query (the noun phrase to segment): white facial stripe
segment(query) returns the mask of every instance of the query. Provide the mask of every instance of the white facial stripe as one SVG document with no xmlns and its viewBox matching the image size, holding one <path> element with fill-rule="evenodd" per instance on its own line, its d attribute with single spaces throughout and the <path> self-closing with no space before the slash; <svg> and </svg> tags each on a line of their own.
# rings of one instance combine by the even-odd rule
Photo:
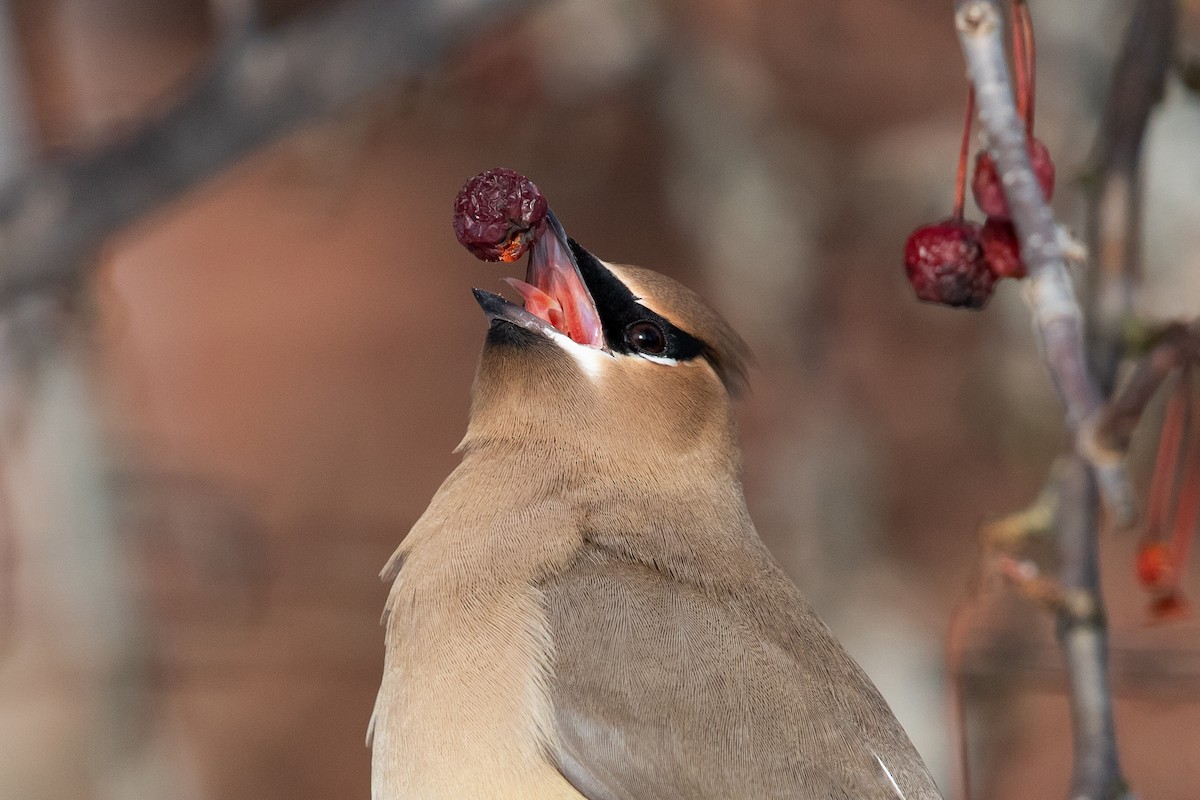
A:
<svg viewBox="0 0 1200 800">
<path fill-rule="evenodd" d="M 579 344 L 560 332 L 555 331 L 545 331 L 554 342 L 568 353 L 588 376 L 594 380 L 601 375 L 605 363 L 613 361 L 619 356 L 599 349 Z M 620 357 L 631 358 L 636 358 L 666 366 L 675 366 L 680 363 L 677 359 L 640 353 L 638 354 L 619 354 Z"/>
<path fill-rule="evenodd" d="M 676 365 L 679 363 L 677 359 L 640 353 L 637 357 L 659 364 L 670 366 Z"/>
<path fill-rule="evenodd" d="M 600 349 L 579 344 L 557 330 L 547 331 L 552 340 L 568 353 L 588 376 L 594 380 L 600 376 L 605 361 L 614 359 L 612 355 Z"/>
</svg>

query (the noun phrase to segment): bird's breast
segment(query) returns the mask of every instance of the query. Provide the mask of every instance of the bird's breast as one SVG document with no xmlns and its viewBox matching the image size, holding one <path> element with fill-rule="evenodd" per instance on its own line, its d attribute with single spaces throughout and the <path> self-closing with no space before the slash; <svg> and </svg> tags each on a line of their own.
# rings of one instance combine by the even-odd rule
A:
<svg viewBox="0 0 1200 800">
<path fill-rule="evenodd" d="M 554 652 L 540 593 L 533 577 L 554 556 L 553 549 L 488 545 L 488 533 L 443 531 L 425 538 L 415 531 L 416 539 L 406 544 L 405 562 L 389 601 L 384 675 L 373 718 L 373 800 L 438 800 L 467 797 L 482 800 L 577 800 L 581 797 L 545 758 L 555 737 L 553 714 L 547 690 Z"/>
</svg>

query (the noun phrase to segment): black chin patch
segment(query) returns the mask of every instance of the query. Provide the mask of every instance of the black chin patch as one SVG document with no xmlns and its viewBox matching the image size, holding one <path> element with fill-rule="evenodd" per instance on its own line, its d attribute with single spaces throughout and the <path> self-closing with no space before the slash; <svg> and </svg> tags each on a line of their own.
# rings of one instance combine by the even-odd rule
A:
<svg viewBox="0 0 1200 800">
<path fill-rule="evenodd" d="M 486 346 L 526 348 L 536 346 L 546 341 L 546 337 L 526 328 L 504 319 L 498 318 L 491 320 L 485 341 Z"/>
<path fill-rule="evenodd" d="M 591 254 L 571 238 L 569 246 L 595 303 L 607 343 L 614 352 L 640 355 L 641 351 L 633 347 L 627 337 L 630 326 L 640 322 L 652 322 L 660 328 L 666 339 L 665 349 L 652 355 L 679 361 L 691 360 L 705 355 L 707 348 L 702 341 L 672 324 L 669 320 L 641 305 L 635 295 Z"/>
</svg>

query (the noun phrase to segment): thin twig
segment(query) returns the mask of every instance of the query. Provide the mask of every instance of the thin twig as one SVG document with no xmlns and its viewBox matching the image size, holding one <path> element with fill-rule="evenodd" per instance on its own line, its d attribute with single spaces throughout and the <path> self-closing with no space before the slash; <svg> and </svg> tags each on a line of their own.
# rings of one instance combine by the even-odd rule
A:
<svg viewBox="0 0 1200 800">
<path fill-rule="evenodd" d="M 1197 521 L 1200 516 L 1200 452 L 1198 452 L 1195 437 L 1191 437 L 1189 441 L 1183 443 L 1183 459 L 1185 464 L 1179 485 L 1179 498 L 1173 522 L 1170 545 L 1174 569 L 1173 576 L 1176 587 L 1181 584 L 1188 564 L 1191 544 L 1196 532 Z M 1180 379 L 1188 383 L 1181 388 L 1187 393 L 1193 390 L 1190 371 L 1186 369 Z"/>
<path fill-rule="evenodd" d="M 1190 375 L 1185 367 L 1179 377 L 1177 385 L 1168 399 L 1161 430 L 1147 507 L 1146 537 L 1151 538 L 1160 538 L 1171 515 L 1171 502 L 1175 497 L 1179 482 L 1179 464 L 1187 448 L 1187 433 L 1191 423 Z"/>
<path fill-rule="evenodd" d="M 1019 0 L 1014 0 L 1010 5 L 1010 15 L 1013 32 L 1011 43 L 1016 95 L 1017 115 L 1026 121 L 1027 132 L 1032 136 L 1031 126 L 1028 122 L 1031 107 L 1034 97 L 1028 70 L 1030 62 L 1026 52 L 1026 40 L 1022 10 L 1024 3 Z"/>
<path fill-rule="evenodd" d="M 467 0 L 453 3 L 436 0 L 360 0 L 319 8 L 270 31 L 257 30 L 234 38 L 218 51 L 211 66 L 176 105 L 129 136 L 90 156 L 44 166 L 23 178 L 0 202 L 0 308 L 8 306 L 19 293 L 78 286 L 98 245 L 110 235 L 180 195 L 252 151 L 300 125 L 330 113 L 387 81 L 417 74 L 496 19 L 502 11 L 519 6 L 521 0 Z"/>
<path fill-rule="evenodd" d="M 1020 33 L 1022 44 L 1022 49 L 1025 60 L 1025 72 L 1028 83 L 1028 103 L 1024 116 L 1027 135 L 1031 137 L 1033 133 L 1035 118 L 1037 74 L 1036 61 L 1036 42 L 1033 29 L 1032 20 L 1027 0 L 1014 0 L 1014 6 L 1017 10 L 1021 21 Z"/>
<path fill-rule="evenodd" d="M 948 719 L 952 734 L 951 739 L 956 745 L 957 768 L 954 776 L 957 786 L 957 797 L 961 800 L 972 800 L 971 768 L 967 709 L 968 691 L 963 663 L 967 626 L 973 617 L 972 611 L 979 592 L 973 587 L 952 613 L 947 634 L 945 655 L 950 684 Z"/>
<path fill-rule="evenodd" d="M 1155 346 L 1137 361 L 1127 380 L 1106 407 L 1095 430 L 1098 446 L 1121 452 L 1127 450 L 1134 430 L 1141 419 L 1146 408 L 1162 384 L 1172 372 L 1190 360 L 1200 360 L 1200 318 L 1188 326 L 1177 323 L 1169 326 L 1161 333 Z"/>
<path fill-rule="evenodd" d="M 975 114 L 974 91 L 973 86 L 969 85 L 968 89 L 963 133 L 961 143 L 956 178 L 953 212 L 953 219 L 961 222 L 964 217 L 966 189 L 971 141 L 971 129 Z"/>
<path fill-rule="evenodd" d="M 19 547 L 14 522 L 13 508 L 11 504 L 7 460 L 0 457 L 0 661 L 7 653 L 7 649 L 12 642 L 17 613 L 16 591 L 18 571 Z"/>
</svg>

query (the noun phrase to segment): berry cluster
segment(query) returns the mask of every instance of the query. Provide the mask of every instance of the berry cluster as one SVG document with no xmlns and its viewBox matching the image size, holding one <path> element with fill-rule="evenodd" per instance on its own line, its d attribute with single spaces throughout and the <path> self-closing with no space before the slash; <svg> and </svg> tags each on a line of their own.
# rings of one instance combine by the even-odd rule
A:
<svg viewBox="0 0 1200 800">
<path fill-rule="evenodd" d="M 994 160 L 985 149 L 976 155 L 971 186 L 976 204 L 987 217 L 983 226 L 964 218 L 965 192 L 971 129 L 974 113 L 974 90 L 969 93 L 957 174 L 954 213 L 949 219 L 919 227 L 908 238 L 905 250 L 906 275 L 918 298 L 924 301 L 956 307 L 978 309 L 986 305 L 999 278 L 1025 278 L 1027 272 L 1005 194 Z M 1028 152 L 1035 175 L 1045 197 L 1050 200 L 1054 188 L 1055 168 L 1047 147 L 1033 136 L 1035 73 L 1035 53 L 1032 24 L 1026 0 L 1012 0 L 1012 44 L 1018 111 L 1025 122 Z"/>
</svg>

